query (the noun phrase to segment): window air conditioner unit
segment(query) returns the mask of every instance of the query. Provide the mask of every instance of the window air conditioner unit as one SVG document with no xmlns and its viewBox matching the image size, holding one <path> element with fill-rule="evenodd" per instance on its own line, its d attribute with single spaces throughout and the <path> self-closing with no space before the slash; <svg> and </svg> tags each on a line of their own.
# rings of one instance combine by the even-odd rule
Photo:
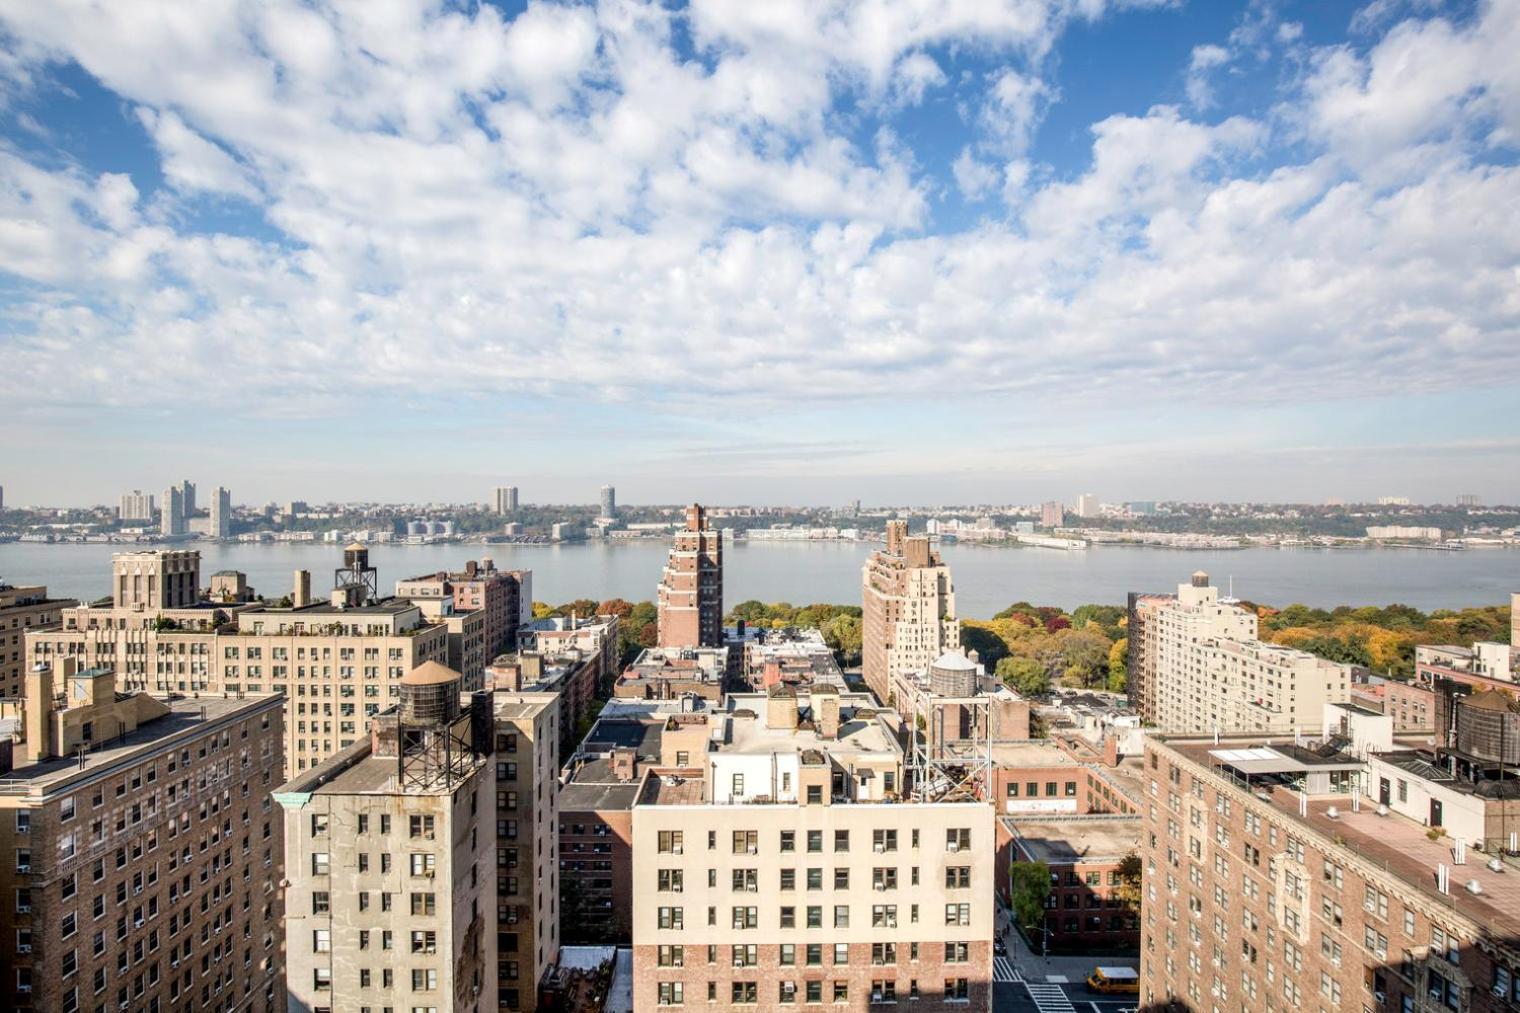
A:
<svg viewBox="0 0 1520 1013">
<path fill-rule="evenodd" d="M 883 843 L 876 843 L 873 847 L 874 853 L 884 853 L 885 847 Z"/>
<path fill-rule="evenodd" d="M 749 845 L 747 848 L 747 852 L 752 855 L 757 853 L 758 850 L 757 845 Z"/>
<path fill-rule="evenodd" d="M 952 853 L 956 853 L 960 850 L 960 846 L 958 842 L 950 842 L 947 847 L 947 850 Z"/>
<path fill-rule="evenodd" d="M 21 954 L 28 954 L 32 952 L 32 946 L 29 944 L 18 944 L 17 948 L 17 952 Z"/>
<path fill-rule="evenodd" d="M 27 914 L 31 913 L 31 906 L 28 904 L 21 904 L 17 906 L 17 913 L 23 914 Z"/>
<path fill-rule="evenodd" d="M 22 863 L 17 865 L 16 870 L 18 874 L 30 874 L 30 865 L 27 863 Z"/>
<path fill-rule="evenodd" d="M 683 847 L 680 845 L 675 845 L 672 849 L 672 853 L 678 855 L 683 853 Z"/>
<path fill-rule="evenodd" d="M 873 889 L 877 891 L 885 891 L 885 884 L 881 882 L 876 882 L 878 883 L 873 884 Z"/>
</svg>

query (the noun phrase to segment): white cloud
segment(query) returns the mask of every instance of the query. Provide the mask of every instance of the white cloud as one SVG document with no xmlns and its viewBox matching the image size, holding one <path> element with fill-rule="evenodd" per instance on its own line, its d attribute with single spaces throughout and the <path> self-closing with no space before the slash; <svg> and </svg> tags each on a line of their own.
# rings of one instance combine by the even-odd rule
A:
<svg viewBox="0 0 1520 1013">
<path fill-rule="evenodd" d="M 252 200 L 257 197 L 257 191 L 243 168 L 223 150 L 194 132 L 173 112 L 160 113 L 148 108 L 139 108 L 136 113 L 158 148 L 163 172 L 173 186 L 182 191 L 227 194 Z"/>
<path fill-rule="evenodd" d="M 969 147 L 963 149 L 952 165 L 952 170 L 958 189 L 967 200 L 974 201 L 982 200 L 998 183 L 998 173 L 994 167 L 977 159 Z"/>
<path fill-rule="evenodd" d="M 1190 104 L 1194 109 L 1203 110 L 1209 108 L 1215 103 L 1209 75 L 1213 70 L 1228 63 L 1232 57 L 1228 49 L 1216 45 L 1206 44 L 1194 47 L 1191 53 L 1186 82 L 1186 93 Z"/>
<path fill-rule="evenodd" d="M 43 53 L 75 60 L 143 113 L 171 185 L 188 192 L 235 194 L 251 200 L 284 241 L 171 228 L 127 178 L 0 152 L 0 269 L 30 283 L 12 306 L 0 394 L 9 404 L 110 403 L 141 383 L 193 405 L 277 403 L 285 414 L 328 412 L 347 390 L 418 397 L 558 391 L 577 398 L 683 405 L 706 417 L 718 399 L 744 406 L 890 390 L 905 397 L 1090 389 L 1128 398 L 1311 399 L 1471 382 L 1452 362 L 1481 360 L 1490 378 L 1520 368 L 1520 320 L 1513 265 L 1520 260 L 1520 168 L 1483 158 L 1520 134 L 1514 7 L 1489 5 L 1476 25 L 1406 22 L 1364 54 L 1348 49 L 1314 53 L 1311 73 L 1273 119 L 1198 123 L 1169 106 L 1093 124 L 1091 165 L 1072 175 L 1031 165 L 1029 143 L 1053 91 L 1036 72 L 1064 18 L 1100 13 L 1101 5 L 698 2 L 690 17 L 701 60 L 679 55 L 671 13 L 660 5 L 608 0 L 593 7 L 538 6 L 510 24 L 486 6 L 470 14 L 374 4 L 204 5 L 8 5 L 0 19 L 25 44 L 26 73 L 38 74 Z M 967 201 L 1001 194 L 1011 218 L 952 235 L 933 234 L 927 195 L 945 187 L 882 111 L 943 86 L 935 45 L 1000 53 L 997 73 L 970 78 L 981 142 L 963 147 L 949 172 Z M 1269 172 L 1252 160 L 1285 121 L 1310 150 L 1297 164 L 1277 150 Z"/>
</svg>

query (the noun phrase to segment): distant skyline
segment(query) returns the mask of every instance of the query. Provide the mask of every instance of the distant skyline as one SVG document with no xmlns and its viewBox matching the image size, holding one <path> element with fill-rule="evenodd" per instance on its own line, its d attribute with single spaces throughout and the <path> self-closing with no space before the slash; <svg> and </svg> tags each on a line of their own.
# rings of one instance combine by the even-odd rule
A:
<svg viewBox="0 0 1520 1013">
<path fill-rule="evenodd" d="M 1520 502 L 1520 411 L 1520 3 L 1447 0 L 946 0 L 942 3 L 637 2 L 362 4 L 17 0 L 0 8 L 0 475 L 7 505 L 107 503 L 187 477 L 247 504 L 275 500 L 487 501 L 494 485 L 517 485 L 525 502 L 593 502 L 606 482 L 621 502 L 890 503 L 1183 500 L 1318 502 L 1404 495 L 1415 501 Z"/>
</svg>

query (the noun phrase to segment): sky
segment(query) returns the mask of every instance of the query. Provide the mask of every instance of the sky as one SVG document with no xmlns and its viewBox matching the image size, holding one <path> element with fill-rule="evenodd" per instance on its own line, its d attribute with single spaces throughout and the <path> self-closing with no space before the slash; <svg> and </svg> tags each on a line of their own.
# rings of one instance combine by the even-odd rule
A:
<svg viewBox="0 0 1520 1013">
<path fill-rule="evenodd" d="M 0 7 L 0 476 L 8 503 L 101 503 L 184 478 L 232 488 L 235 500 L 486 501 L 494 485 L 517 484 L 526 502 L 591 502 L 604 481 L 626 502 L 913 503 L 1167 499 L 1256 501 L 1520 499 L 1520 1 L 1435 0 L 813 0 L 539 3 L 12 0 Z"/>
</svg>

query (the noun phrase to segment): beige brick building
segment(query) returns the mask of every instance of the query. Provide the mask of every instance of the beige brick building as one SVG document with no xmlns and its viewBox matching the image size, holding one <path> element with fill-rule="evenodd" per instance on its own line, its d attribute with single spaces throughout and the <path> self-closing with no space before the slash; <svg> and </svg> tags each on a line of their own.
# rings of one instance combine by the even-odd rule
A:
<svg viewBox="0 0 1520 1013">
<path fill-rule="evenodd" d="M 704 773 L 698 780 L 647 773 L 633 816 L 634 1009 L 701 1008 L 784 1010 L 810 1005 L 861 1011 L 906 1001 L 915 1009 L 990 1009 L 993 920 L 994 813 L 986 803 L 912 803 L 896 801 L 902 788 L 902 754 L 891 725 L 868 697 L 816 686 L 802 698 L 790 686 L 777 686 L 767 695 L 732 695 L 723 711 L 709 715 L 705 751 L 691 761 Z"/>
<path fill-rule="evenodd" d="M 955 610 L 954 588 L 949 569 L 932 549 L 927 536 L 908 537 L 905 521 L 888 521 L 885 548 L 872 554 L 863 570 L 863 629 L 862 673 L 867 685 L 882 704 L 891 706 L 894 680 L 903 673 L 924 670 L 941 655 L 960 648 L 960 626 Z"/>
<path fill-rule="evenodd" d="M 25 638 L 29 631 L 54 625 L 60 622 L 63 609 L 73 608 L 78 603 L 71 599 L 49 599 L 46 586 L 13 586 L 0 582 L 0 698 L 16 699 L 22 695 L 23 676 L 27 668 Z"/>
<path fill-rule="evenodd" d="M 1342 703 L 1351 700 L 1351 667 L 1322 659 L 1303 651 L 1259 641 L 1256 615 L 1222 598 L 1201 571 L 1179 587 L 1176 596 L 1132 595 L 1128 628 L 1132 653 L 1130 672 L 1132 696 L 1145 719 L 1162 730 L 1174 732 L 1241 732 L 1290 734 L 1319 732 L 1326 703 Z"/>
<path fill-rule="evenodd" d="M 293 607 L 202 600 L 198 594 L 199 554 L 193 551 L 119 554 L 112 562 L 115 593 L 111 602 L 63 609 L 60 626 L 26 634 L 27 656 L 34 665 L 69 657 L 86 667 L 114 667 L 125 674 L 124 687 L 166 695 L 283 694 L 287 701 L 285 761 L 289 772 L 305 771 L 364 737 L 368 719 L 397 702 L 401 677 L 424 662 L 449 659 L 450 629 L 445 621 L 429 619 L 418 605 L 399 598 L 360 603 L 350 588 L 334 592 L 330 601 Z M 471 658 L 478 663 L 483 645 L 477 626 L 471 626 Z M 466 681 L 466 690 L 480 685 L 479 670 Z"/>
<path fill-rule="evenodd" d="M 275 1011 L 285 1009 L 280 938 L 282 865 L 280 818 L 269 797 L 282 769 L 281 701 L 275 697 L 160 701 L 142 693 L 121 693 L 109 669 L 81 670 L 68 661 L 27 675 L 25 718 L 10 768 L 0 782 L 0 1007 L 22 1013 L 86 1010 L 197 1011 Z"/>
<path fill-rule="evenodd" d="M 558 955 L 557 850 L 554 832 L 556 699 L 550 694 L 462 693 L 460 674 L 437 663 L 427 663 L 404 677 L 398 707 L 379 716 L 366 739 L 281 786 L 276 797 L 287 813 L 285 848 L 291 858 L 286 922 L 290 995 L 302 1009 L 359 1013 L 364 1009 L 533 1010 L 539 981 Z"/>
</svg>

